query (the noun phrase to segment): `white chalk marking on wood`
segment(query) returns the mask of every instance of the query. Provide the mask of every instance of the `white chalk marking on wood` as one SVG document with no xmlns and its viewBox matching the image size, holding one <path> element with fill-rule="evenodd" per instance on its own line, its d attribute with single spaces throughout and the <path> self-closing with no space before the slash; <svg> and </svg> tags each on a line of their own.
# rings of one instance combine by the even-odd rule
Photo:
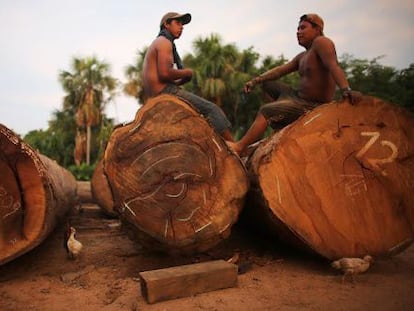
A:
<svg viewBox="0 0 414 311">
<path fill-rule="evenodd" d="M 212 163 L 211 158 L 209 158 L 209 163 L 210 173 L 210 177 L 212 177 L 214 172 L 213 168 L 213 164 Z"/>
<path fill-rule="evenodd" d="M 186 184 L 184 183 L 182 183 L 181 186 L 182 186 L 180 191 L 178 193 L 174 194 L 164 194 L 168 197 L 172 198 L 176 198 L 182 195 L 184 192 L 186 188 Z"/>
<path fill-rule="evenodd" d="M 195 208 L 187 218 L 176 218 L 177 221 L 181 221 L 184 222 L 190 220 L 198 209 L 202 208 L 200 207 L 196 207 L 198 208 Z"/>
<path fill-rule="evenodd" d="M 167 234 L 169 225 L 169 221 L 170 220 L 166 219 L 165 228 L 164 232 L 164 236 L 167 237 Z"/>
<path fill-rule="evenodd" d="M 8 213 L 3 216 L 3 219 L 5 219 L 15 213 L 19 211 L 20 209 L 20 205 L 21 204 L 17 203 L 12 211 Z"/>
<path fill-rule="evenodd" d="M 130 208 L 126 202 L 124 202 L 124 205 L 129 212 L 135 217 L 136 217 L 136 215 L 134 211 Z"/>
<path fill-rule="evenodd" d="M 367 187 L 364 176 L 359 174 L 340 174 L 341 177 L 344 177 L 344 179 L 348 178 L 351 179 L 350 181 L 345 183 L 345 193 L 346 195 L 351 197 L 356 195 L 362 192 L 366 192 L 367 191 Z"/>
<path fill-rule="evenodd" d="M 216 146 L 220 153 L 222 150 L 222 149 L 215 139 L 216 138 L 212 138 L 212 140 Z"/>
<path fill-rule="evenodd" d="M 202 176 L 194 173 L 190 173 L 184 172 L 185 173 L 181 173 L 175 176 L 174 175 L 174 180 L 176 180 L 184 176 L 195 176 L 201 178 L 202 178 Z"/>
<path fill-rule="evenodd" d="M 281 197 L 281 189 L 279 179 L 277 175 L 276 174 L 276 179 L 278 194 L 278 198 L 279 204 L 282 204 Z"/>
<path fill-rule="evenodd" d="M 360 151 L 358 152 L 356 156 L 357 158 L 361 158 L 376 141 L 380 137 L 380 133 L 378 132 L 361 132 L 361 136 L 372 136 Z"/>
<path fill-rule="evenodd" d="M 320 113 L 316 115 L 311 118 L 305 122 L 304 123 L 305 126 L 309 124 L 315 120 L 315 119 L 319 118 L 322 114 Z"/>
<path fill-rule="evenodd" d="M 210 222 L 205 225 L 201 227 L 194 231 L 196 232 L 196 233 L 201 231 L 205 229 L 206 228 L 211 225 L 212 222 Z"/>
<path fill-rule="evenodd" d="M 366 161 L 375 169 L 380 171 L 383 176 L 385 176 L 388 174 L 379 166 L 382 164 L 391 163 L 397 158 L 398 154 L 398 149 L 395 144 L 387 140 L 383 140 L 379 143 L 383 146 L 391 149 L 391 154 L 387 157 L 382 159 L 372 158 L 367 158 Z M 361 132 L 361 136 L 371 136 L 371 137 L 361 150 L 357 153 L 356 157 L 360 160 L 362 157 L 374 143 L 378 140 L 380 136 L 380 132 Z"/>
<path fill-rule="evenodd" d="M 127 132 L 131 132 L 130 133 L 136 130 L 141 126 L 141 122 L 139 123 L 134 127 L 132 128 Z"/>
</svg>

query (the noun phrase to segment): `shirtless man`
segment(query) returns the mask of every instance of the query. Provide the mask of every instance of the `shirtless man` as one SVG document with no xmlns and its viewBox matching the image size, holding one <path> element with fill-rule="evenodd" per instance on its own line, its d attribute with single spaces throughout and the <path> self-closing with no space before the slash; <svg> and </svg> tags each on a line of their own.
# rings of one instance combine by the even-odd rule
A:
<svg viewBox="0 0 414 311">
<path fill-rule="evenodd" d="M 191 16 L 189 13 L 181 14 L 174 12 L 169 12 L 162 17 L 160 24 L 160 31 L 158 36 L 149 47 L 145 56 L 143 66 L 143 81 L 145 96 L 152 97 L 162 94 L 172 94 L 185 100 L 191 104 L 197 111 L 208 119 L 210 123 L 223 137 L 226 141 L 234 141 L 230 131 L 231 124 L 222 111 L 217 105 L 183 89 L 179 86 L 191 80 L 193 73 L 192 69 L 184 68 L 175 46 L 174 40 L 179 38 L 183 31 L 183 25 L 188 24 L 191 20 Z"/>
<path fill-rule="evenodd" d="M 343 97 L 348 98 L 353 105 L 362 97 L 360 93 L 351 90 L 345 75 L 338 63 L 334 43 L 323 34 L 324 22 L 318 14 L 305 14 L 300 19 L 297 31 L 297 37 L 299 45 L 303 46 L 306 50 L 295 57 L 289 62 L 271 69 L 246 83 L 243 90 L 248 94 L 256 84 L 262 83 L 264 91 L 273 101 L 261 107 L 252 125 L 244 136 L 237 143 L 228 143 L 236 153 L 240 154 L 249 145 L 261 138 L 269 124 L 275 129 L 281 128 L 293 122 L 303 114 L 321 104 L 331 102 L 334 97 L 336 86 L 340 88 Z M 300 81 L 298 90 L 294 90 L 290 87 L 275 80 L 295 71 L 299 71 Z"/>
</svg>

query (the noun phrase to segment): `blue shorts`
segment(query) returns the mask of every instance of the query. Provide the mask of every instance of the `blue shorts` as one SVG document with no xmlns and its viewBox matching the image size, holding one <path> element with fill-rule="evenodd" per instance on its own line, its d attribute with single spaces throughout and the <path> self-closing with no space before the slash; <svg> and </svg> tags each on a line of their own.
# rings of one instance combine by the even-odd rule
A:
<svg viewBox="0 0 414 311">
<path fill-rule="evenodd" d="M 172 84 L 168 84 L 161 92 L 161 94 L 169 94 L 174 95 L 185 100 L 195 109 L 208 120 L 210 124 L 214 127 L 217 132 L 221 134 L 227 129 L 231 128 L 231 124 L 220 107 L 213 103 L 181 88 Z"/>
</svg>

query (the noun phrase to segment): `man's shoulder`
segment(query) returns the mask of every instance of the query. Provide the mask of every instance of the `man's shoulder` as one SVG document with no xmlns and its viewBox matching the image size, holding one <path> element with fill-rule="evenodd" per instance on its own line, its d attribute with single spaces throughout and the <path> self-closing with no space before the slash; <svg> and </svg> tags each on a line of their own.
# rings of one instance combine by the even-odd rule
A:
<svg viewBox="0 0 414 311">
<path fill-rule="evenodd" d="M 325 36 L 319 36 L 315 38 L 312 45 L 315 46 L 313 45 L 324 44 L 333 44 L 333 41 L 329 38 Z"/>
<path fill-rule="evenodd" d="M 170 41 L 166 38 L 162 36 L 159 36 L 153 40 L 150 46 L 155 47 L 166 46 L 170 46 L 172 45 Z"/>
</svg>

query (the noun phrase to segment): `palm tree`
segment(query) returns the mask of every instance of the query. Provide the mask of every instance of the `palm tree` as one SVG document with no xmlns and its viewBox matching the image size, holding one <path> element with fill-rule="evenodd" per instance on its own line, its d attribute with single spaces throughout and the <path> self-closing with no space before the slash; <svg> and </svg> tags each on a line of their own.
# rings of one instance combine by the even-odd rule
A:
<svg viewBox="0 0 414 311">
<path fill-rule="evenodd" d="M 233 64 L 237 57 L 237 50 L 234 45 L 230 44 L 223 46 L 221 42 L 221 37 L 217 34 L 211 34 L 209 37 L 196 39 L 193 44 L 195 49 L 195 58 L 187 58 L 197 70 L 197 75 L 195 80 L 201 93 L 200 95 L 215 102 L 218 106 L 222 106 L 222 97 L 226 90 L 225 75 L 234 71 Z"/>
<path fill-rule="evenodd" d="M 134 65 L 128 65 L 125 70 L 125 74 L 127 78 L 127 82 L 123 86 L 123 92 L 127 95 L 134 97 L 141 103 L 145 103 L 145 96 L 143 88 L 142 74 L 143 66 L 143 62 L 148 48 L 144 47 L 143 49 L 138 51 L 136 59 Z"/>
<path fill-rule="evenodd" d="M 84 59 L 78 58 L 73 58 L 71 66 L 73 71 L 60 71 L 59 78 L 64 90 L 67 92 L 63 102 L 64 108 L 76 111 L 76 122 L 79 132 L 86 130 L 86 164 L 90 165 L 91 141 L 91 129 L 93 126 L 100 125 L 105 105 L 113 98 L 117 84 L 117 80 L 110 75 L 110 68 L 109 64 L 99 61 L 94 57 L 88 57 Z M 77 142 L 83 142 L 79 138 Z"/>
</svg>

